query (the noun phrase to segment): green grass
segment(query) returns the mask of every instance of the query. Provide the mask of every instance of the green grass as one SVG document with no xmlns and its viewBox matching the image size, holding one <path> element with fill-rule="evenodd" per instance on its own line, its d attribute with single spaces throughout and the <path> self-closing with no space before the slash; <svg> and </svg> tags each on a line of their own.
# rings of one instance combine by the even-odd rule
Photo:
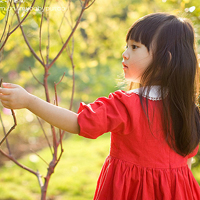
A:
<svg viewBox="0 0 200 200">
<path fill-rule="evenodd" d="M 108 133 L 104 135 L 95 140 L 91 140 L 87 139 L 74 135 L 73 135 L 68 139 L 63 142 L 64 149 L 64 153 L 61 160 L 57 166 L 54 173 L 51 178 L 47 193 L 48 199 L 65 200 L 91 200 L 93 197 L 96 185 L 96 182 L 105 159 L 109 152 L 110 138 Z M 17 166 L 10 161 L 5 164 L 5 166 L 0 168 L 0 200 L 40 200 L 40 191 L 37 179 L 35 176 Z M 45 176 L 47 165 L 43 161 L 39 160 L 35 162 L 31 162 L 30 159 L 33 154 L 29 155 L 18 161 L 23 164 L 35 170 L 39 169 L 38 170 Z M 51 155 L 48 147 L 47 148 L 37 153 L 42 157 L 49 162 L 51 159 Z"/>
</svg>

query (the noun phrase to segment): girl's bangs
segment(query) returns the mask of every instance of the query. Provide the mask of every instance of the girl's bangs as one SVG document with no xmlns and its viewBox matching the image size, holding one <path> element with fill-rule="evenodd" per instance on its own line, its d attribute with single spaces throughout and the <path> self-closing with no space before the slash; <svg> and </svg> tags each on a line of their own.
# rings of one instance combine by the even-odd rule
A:
<svg viewBox="0 0 200 200">
<path fill-rule="evenodd" d="M 128 32 L 126 38 L 126 43 L 129 40 L 133 40 L 137 42 L 139 42 L 147 47 L 148 51 L 150 47 L 150 45 L 153 39 L 153 35 L 155 34 L 155 29 L 154 31 L 148 30 L 152 28 L 148 25 L 149 24 L 144 22 L 146 21 L 140 21 L 137 23 L 132 25 L 132 26 Z"/>
</svg>

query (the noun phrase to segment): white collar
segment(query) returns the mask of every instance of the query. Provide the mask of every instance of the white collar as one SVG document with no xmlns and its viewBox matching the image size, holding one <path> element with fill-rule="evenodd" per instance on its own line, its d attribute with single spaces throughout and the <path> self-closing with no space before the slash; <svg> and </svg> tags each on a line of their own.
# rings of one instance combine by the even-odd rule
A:
<svg viewBox="0 0 200 200">
<path fill-rule="evenodd" d="M 139 88 L 128 91 L 128 93 L 134 93 L 139 95 L 144 89 L 143 95 L 142 96 L 149 99 L 150 100 L 156 101 L 157 100 L 162 100 L 161 91 L 161 86 L 157 85 L 153 86 L 151 86 L 149 93 L 148 95 L 148 89 L 150 88 L 146 87 L 145 90 L 142 86 L 142 88 Z M 165 92 L 164 97 L 168 96 L 167 95 L 167 92 Z"/>
</svg>

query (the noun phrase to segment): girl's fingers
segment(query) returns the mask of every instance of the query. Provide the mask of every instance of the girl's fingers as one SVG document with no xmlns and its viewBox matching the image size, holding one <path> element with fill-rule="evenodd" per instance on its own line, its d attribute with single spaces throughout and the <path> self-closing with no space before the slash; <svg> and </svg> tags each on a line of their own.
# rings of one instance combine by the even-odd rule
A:
<svg viewBox="0 0 200 200">
<path fill-rule="evenodd" d="M 3 95 L 7 95 L 11 93 L 11 90 L 9 89 L 4 88 L 0 88 L 0 93 L 5 94 Z"/>
<path fill-rule="evenodd" d="M 3 87 L 6 88 L 13 88 L 17 87 L 17 85 L 9 83 L 2 83 Z"/>
<path fill-rule="evenodd" d="M 8 101 L 1 100 L 1 102 L 4 107 L 9 109 L 10 107 Z"/>
<path fill-rule="evenodd" d="M 0 99 L 3 100 L 8 100 L 10 97 L 10 95 L 0 94 Z"/>
</svg>

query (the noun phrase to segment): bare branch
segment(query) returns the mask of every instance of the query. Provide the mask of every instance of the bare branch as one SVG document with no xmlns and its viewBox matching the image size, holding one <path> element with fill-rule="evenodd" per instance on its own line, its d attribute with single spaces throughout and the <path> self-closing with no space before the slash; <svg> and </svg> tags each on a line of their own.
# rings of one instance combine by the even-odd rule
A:
<svg viewBox="0 0 200 200">
<path fill-rule="evenodd" d="M 4 124 L 0 113 L 0 118 L 3 129 L 4 135 L 6 135 L 6 132 Z M 9 151 L 9 155 L 13 154 L 11 152 L 10 146 L 7 139 L 6 138 L 6 143 L 8 151 Z"/>
<path fill-rule="evenodd" d="M 59 52 L 53 60 L 48 66 L 48 68 L 51 68 L 52 66 L 59 57 L 67 45 L 75 31 L 78 26 L 78 24 L 79 24 L 85 9 L 83 7 L 78 18 L 75 25 L 70 34 L 68 38 L 64 44 Z"/>
<path fill-rule="evenodd" d="M 32 152 L 36 155 L 46 164 L 47 164 L 47 167 L 49 165 L 40 155 L 31 149 Z"/>
<path fill-rule="evenodd" d="M 71 110 L 73 105 L 74 96 L 75 86 L 75 67 L 73 59 L 74 47 L 74 38 L 72 41 L 72 51 L 70 55 L 69 55 L 72 67 L 72 83 L 73 81 L 72 87 L 72 91 L 70 105 L 69 110 Z"/>
<path fill-rule="evenodd" d="M 23 29 L 20 23 L 20 28 L 25 41 L 29 49 L 33 55 L 42 65 L 43 66 L 45 67 L 45 63 L 39 58 L 33 49 L 28 41 Z M 17 20 L 18 18 L 19 24 L 20 22 L 20 18 L 18 13 L 18 9 L 17 8 L 16 3 L 14 3 L 16 10 Z"/>
<path fill-rule="evenodd" d="M 30 9 L 22 20 L 21 23 L 19 19 L 19 23 L 10 33 L 10 27 L 9 25 L 9 29 L 4 42 L 3 43 L 0 49 L 0 52 L 5 45 L 10 35 L 20 26 L 21 28 L 21 25 L 27 17 L 29 14 L 35 2 L 35 0 L 34 0 L 31 6 L 31 9 Z M 17 16 L 18 17 L 19 17 L 18 12 L 18 8 L 16 12 L 15 12 Z M 6 20 L 6 25 L 4 30 L 6 30 L 7 22 Z M 10 10 L 11 3 L 10 1 L 9 10 Z M 15 8 L 17 8 L 15 2 L 14 5 L 15 3 Z M 2 40 L 4 33 L 3 34 L 1 40 Z M 9 12 L 8 10 L 8 14 L 9 16 Z M 8 21 L 8 18 L 7 19 Z"/>
<path fill-rule="evenodd" d="M 10 36 L 20 25 L 21 27 L 21 25 L 27 17 L 31 11 L 35 3 L 35 0 L 33 0 L 32 4 L 29 10 L 25 16 L 21 21 L 21 23 L 19 19 L 19 24 L 10 32 Z M 19 16 L 18 12 L 18 8 L 16 14 L 17 12 L 17 16 Z M 15 3 L 14 3 L 15 5 L 17 4 Z"/>
<path fill-rule="evenodd" d="M 2 50 L 6 43 L 10 35 L 9 34 L 10 26 L 9 24 L 8 32 L 4 41 L 1 47 L 0 48 L 0 52 Z"/>
<path fill-rule="evenodd" d="M 94 0 L 86 7 L 84 8 L 87 9 L 91 6 L 92 6 L 95 1 L 96 0 Z"/>
<path fill-rule="evenodd" d="M 33 75 L 32 68 L 30 66 L 29 69 L 32 75 L 36 81 L 40 84 L 44 86 L 44 84 L 40 82 L 34 74 Z"/>
<path fill-rule="evenodd" d="M 44 187 L 43 186 L 43 183 L 41 177 L 41 176 L 38 170 L 37 170 L 36 174 L 37 173 L 36 177 L 37 176 L 40 188 Z"/>
<path fill-rule="evenodd" d="M 20 167 L 24 169 L 37 176 L 37 173 L 31 169 L 21 164 L 14 158 L 13 157 L 13 156 L 7 154 L 1 149 L 0 148 L 0 153 L 1 153 L 10 160 L 11 160 Z"/>
<path fill-rule="evenodd" d="M 43 63 L 45 63 L 42 53 L 41 45 L 42 37 L 42 27 L 43 23 L 44 13 L 45 12 L 43 12 L 42 13 L 40 25 L 39 34 L 39 49 L 40 53 Z M 46 4 L 46 0 L 44 0 L 43 9 L 43 11 L 44 11 L 45 6 Z"/>
<path fill-rule="evenodd" d="M 53 156 L 53 153 L 52 148 L 47 136 L 42 124 L 38 117 L 37 118 L 37 119 L 42 129 L 43 133 L 44 134 L 47 141 L 49 147 L 52 154 Z"/>
<path fill-rule="evenodd" d="M 63 131 L 60 129 L 59 130 L 59 141 L 57 142 L 56 149 L 60 143 L 61 150 L 60 154 L 56 162 L 56 164 L 55 167 L 61 158 L 64 151 L 62 143 L 62 139 L 65 131 L 61 132 Z M 57 85 L 59 85 L 62 81 L 65 75 L 65 72 L 61 78 L 61 79 L 58 83 L 54 83 L 55 95 L 55 103 L 57 107 L 58 105 L 57 90 Z"/>
<path fill-rule="evenodd" d="M 4 28 L 3 33 L 1 37 L 0 42 L 0 44 L 2 40 L 6 31 L 6 27 L 7 29 L 9 15 L 10 13 L 11 2 L 10 0 L 10 4 L 9 4 L 7 16 Z"/>
<path fill-rule="evenodd" d="M 49 10 L 47 13 L 47 17 L 48 31 L 48 42 L 46 48 L 46 65 L 48 65 L 49 61 L 49 55 L 50 41 L 50 29 L 49 31 L 50 26 L 49 23 L 50 25 L 49 20 Z"/>
<path fill-rule="evenodd" d="M 73 61 L 74 45 L 74 38 L 72 35 L 72 49 L 70 54 L 70 48 L 69 46 L 67 50 L 67 47 L 66 50 L 70 59 L 72 66 L 72 82 L 73 80 L 72 87 L 72 91 L 70 105 L 69 110 L 73 109 L 72 108 L 74 96 L 75 86 L 75 66 Z M 70 5 L 70 0 L 69 2 L 69 8 L 71 23 L 69 21 L 66 17 L 65 15 L 65 11 L 60 25 L 60 26 L 58 31 L 62 42 L 64 46 L 64 42 L 60 33 L 61 26 L 63 22 L 63 21 L 65 17 L 68 23 L 71 28 L 72 29 L 73 29 L 72 25 L 72 21 Z"/>
<path fill-rule="evenodd" d="M 17 125 L 17 123 L 14 111 L 11 109 L 12 114 L 14 122 L 14 124 L 6 134 L 2 140 L 1 139 L 0 146 L 2 145 L 2 144 L 8 136 L 15 128 Z"/>
</svg>

